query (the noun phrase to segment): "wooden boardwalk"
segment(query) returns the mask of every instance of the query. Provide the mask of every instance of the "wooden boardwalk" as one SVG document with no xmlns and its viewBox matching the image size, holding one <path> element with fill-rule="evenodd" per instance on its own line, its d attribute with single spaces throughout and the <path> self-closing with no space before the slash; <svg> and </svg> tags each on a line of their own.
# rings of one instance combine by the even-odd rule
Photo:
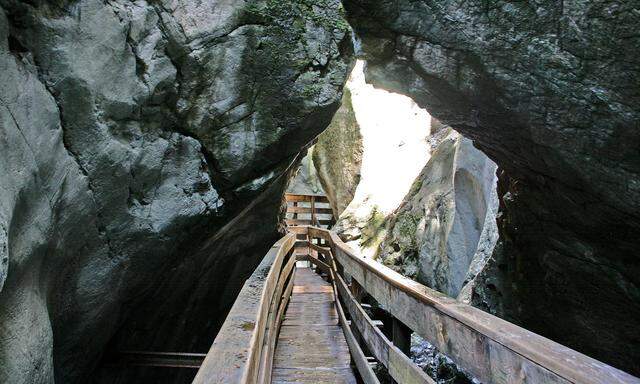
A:
<svg viewBox="0 0 640 384">
<path fill-rule="evenodd" d="M 398 384 L 436 384 L 409 356 L 407 351 L 412 333 L 417 333 L 483 383 L 608 384 L 640 384 L 640 379 L 473 307 L 457 301 L 405 277 L 373 260 L 359 257 L 334 233 L 318 226 L 332 222 L 327 200 L 324 196 L 286 194 L 288 233 L 275 243 L 243 287 L 192 384 L 348 383 L 381 384 L 370 363 L 382 369 Z M 361 301 L 365 295 L 377 301 L 386 312 L 384 325 L 372 319 Z M 328 283 L 312 269 L 301 267 L 309 263 L 328 276 Z"/>
<path fill-rule="evenodd" d="M 272 379 L 272 383 L 342 383 L 355 384 L 356 380 L 350 364 L 351 360 L 347 342 L 340 326 L 335 304 L 332 286 L 309 268 L 296 268 L 293 291 L 279 335 L 275 352 Z"/>
</svg>

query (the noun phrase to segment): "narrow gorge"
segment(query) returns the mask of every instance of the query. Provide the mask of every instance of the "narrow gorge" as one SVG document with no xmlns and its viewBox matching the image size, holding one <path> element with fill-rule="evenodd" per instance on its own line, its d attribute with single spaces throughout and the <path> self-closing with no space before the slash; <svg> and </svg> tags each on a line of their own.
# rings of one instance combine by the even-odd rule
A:
<svg viewBox="0 0 640 384">
<path fill-rule="evenodd" d="M 353 258 L 385 268 L 431 290 L 453 307 L 479 310 L 594 359 L 605 367 L 640 376 L 640 164 L 640 0 L 511 1 L 399 0 L 27 0 L 0 0 L 0 383 L 23 384 L 74 383 L 197 383 L 207 363 L 212 345 L 233 316 L 233 307 L 261 302 L 259 295 L 238 303 L 271 253 L 288 233 L 318 252 L 336 252 L 335 240 L 314 242 L 308 229 L 295 233 L 286 196 L 326 196 L 328 208 L 293 204 L 301 212 L 326 212 L 331 232 L 353 252 Z M 442 340 L 428 340 L 415 328 L 406 332 L 412 343 L 397 346 L 438 384 L 540 382 L 504 368 L 504 381 L 473 377 L 486 371 L 465 370 L 464 350 L 490 351 L 480 343 L 460 348 L 447 338 L 456 331 L 439 329 Z M 391 305 L 362 290 L 355 275 L 344 275 L 350 289 L 389 339 L 412 324 L 397 325 Z M 185 368 L 148 364 L 121 364 L 122 354 L 142 352 L 199 355 L 196 366 Z M 355 340 L 364 343 L 348 304 L 338 294 L 342 265 L 333 272 L 316 270 L 332 287 L 339 308 L 341 299 Z M 399 380 L 367 346 L 363 349 L 381 383 Z M 368 382 L 353 351 L 349 331 L 344 331 L 358 382 Z M 259 323 L 245 321 L 240 331 L 260 335 Z M 288 382 L 264 378 L 252 381 L 245 375 L 242 382 Z M 571 364 L 558 358 L 559 371 Z M 427 316 L 418 325 L 437 320 Z M 310 225 L 320 224 L 312 213 Z M 237 356 L 247 348 L 235 346 Z"/>
</svg>

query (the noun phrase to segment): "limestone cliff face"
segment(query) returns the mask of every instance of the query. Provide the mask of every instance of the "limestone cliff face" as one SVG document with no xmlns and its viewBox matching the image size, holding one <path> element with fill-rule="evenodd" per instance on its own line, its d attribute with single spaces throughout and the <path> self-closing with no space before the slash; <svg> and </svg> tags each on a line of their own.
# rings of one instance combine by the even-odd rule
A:
<svg viewBox="0 0 640 384">
<path fill-rule="evenodd" d="M 428 286 L 454 297 L 459 295 L 464 285 L 470 282 L 485 265 L 494 248 L 498 236 L 496 221 L 498 203 L 496 187 L 496 165 L 481 152 L 473 147 L 473 143 L 448 127 L 434 135 L 439 142 L 427 164 L 398 209 L 387 219 L 385 236 L 377 256 L 383 263 Z"/>
<path fill-rule="evenodd" d="M 637 363 L 640 359 L 640 335 L 635 331 L 640 321 L 640 264 L 636 256 L 640 241 L 640 159 L 638 155 L 640 106 L 640 61 L 636 57 L 640 38 L 635 32 L 639 21 L 636 2 L 593 1 L 517 3 L 506 1 L 484 2 L 389 0 L 345 0 L 345 7 L 361 41 L 361 48 L 368 62 L 368 79 L 378 85 L 410 96 L 436 117 L 471 139 L 501 167 L 501 208 L 500 229 L 503 240 L 494 255 L 496 278 L 505 284 L 495 284 L 493 298 L 500 298 L 505 305 L 499 314 L 564 344 L 639 375 Z"/>
<path fill-rule="evenodd" d="M 318 177 L 316 168 L 313 159 L 313 153 L 314 147 L 311 147 L 301 161 L 295 173 L 295 176 L 291 179 L 287 188 L 287 193 L 302 194 L 319 194 L 323 195 L 326 194 Z"/>
<path fill-rule="evenodd" d="M 350 70 L 351 36 L 338 0 L 314 2 L 212 0 L 208 1 L 104 1 L 90 0 L 43 2 L 0 1 L 0 360 L 0 381 L 15 383 L 85 382 L 109 342 L 113 349 L 205 352 L 234 295 L 274 238 L 282 191 L 298 152 L 327 126 L 340 103 L 342 87 Z M 165 375 L 147 382 L 175 381 Z"/>
<path fill-rule="evenodd" d="M 363 147 L 361 131 L 354 113 L 350 90 L 346 87 L 341 106 L 336 113 L 329 127 L 319 137 L 313 148 L 313 163 L 317 171 L 318 177 L 325 191 L 330 202 L 336 218 L 341 214 L 353 199 L 360 179 L 360 171 L 362 163 Z"/>
</svg>

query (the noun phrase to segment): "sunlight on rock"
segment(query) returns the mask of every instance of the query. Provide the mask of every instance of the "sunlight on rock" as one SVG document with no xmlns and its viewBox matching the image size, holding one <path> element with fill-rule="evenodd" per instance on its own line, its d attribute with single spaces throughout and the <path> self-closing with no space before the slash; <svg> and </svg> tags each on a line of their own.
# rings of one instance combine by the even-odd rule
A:
<svg viewBox="0 0 640 384">
<path fill-rule="evenodd" d="M 402 201 L 429 158 L 430 150 L 428 139 L 431 129 L 431 116 L 408 97 L 376 88 L 365 82 L 364 69 L 364 62 L 358 60 L 347 86 L 351 92 L 353 106 L 362 136 L 363 146 L 363 156 L 361 168 L 361 178 L 353 200 L 341 216 L 340 225 L 347 239 L 351 239 L 350 245 L 364 255 L 371 256 L 380 237 L 384 218 L 394 211 Z"/>
</svg>

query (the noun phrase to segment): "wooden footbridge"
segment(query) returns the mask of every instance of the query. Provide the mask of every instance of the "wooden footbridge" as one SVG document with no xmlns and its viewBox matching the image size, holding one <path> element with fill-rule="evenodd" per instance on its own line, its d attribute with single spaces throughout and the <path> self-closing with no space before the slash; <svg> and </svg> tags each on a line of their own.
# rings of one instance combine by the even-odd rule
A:
<svg viewBox="0 0 640 384">
<path fill-rule="evenodd" d="M 380 383 L 373 367 L 383 368 L 396 383 L 434 383 L 408 356 L 411 332 L 416 333 L 434 345 L 482 383 L 640 383 L 639 379 L 475 308 L 457 301 L 406 278 L 374 261 L 356 256 L 335 234 L 319 226 L 331 220 L 317 217 L 330 212 L 321 206 L 327 198 L 316 196 L 287 195 L 290 215 L 288 233 L 273 245 L 259 266 L 245 284 L 196 375 L 194 384 L 265 383 Z M 388 314 L 384 322 L 372 319 L 370 307 L 361 302 L 367 296 Z"/>
</svg>

